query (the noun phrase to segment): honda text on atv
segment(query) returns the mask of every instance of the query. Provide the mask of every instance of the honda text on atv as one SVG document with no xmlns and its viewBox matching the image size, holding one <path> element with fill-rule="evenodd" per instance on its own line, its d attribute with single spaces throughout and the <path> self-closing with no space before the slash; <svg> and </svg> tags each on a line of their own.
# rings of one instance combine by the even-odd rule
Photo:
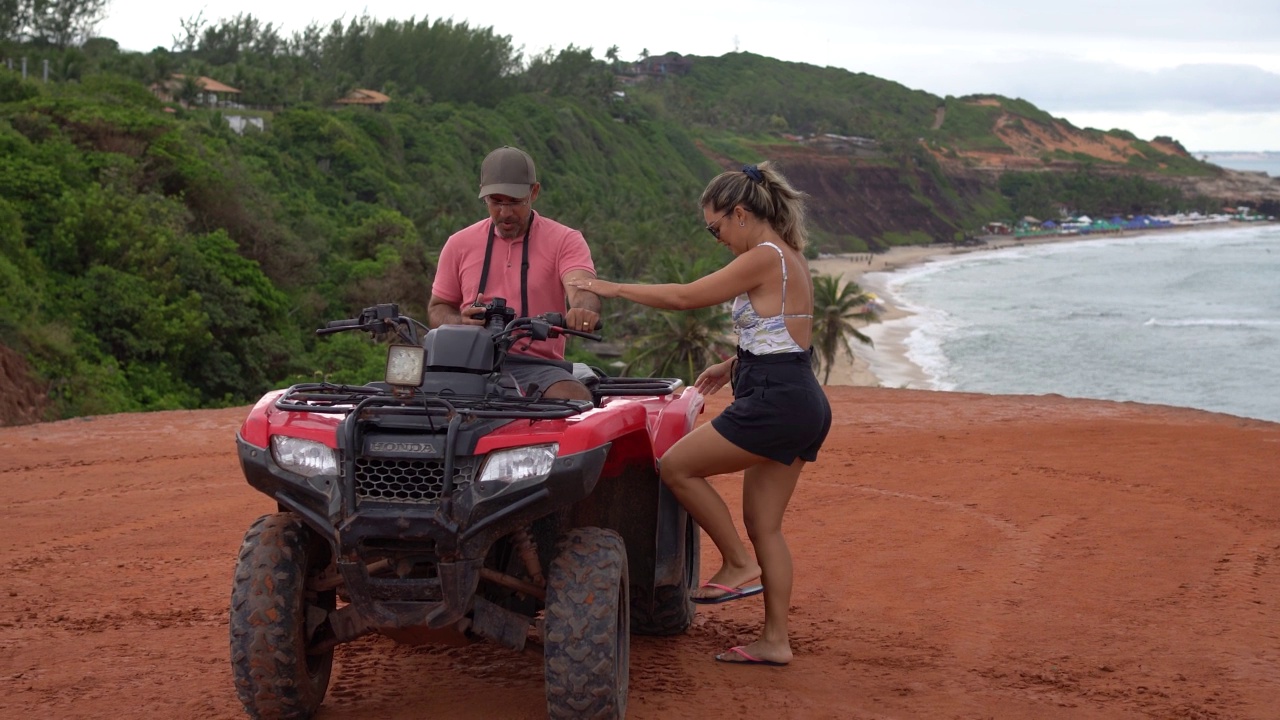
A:
<svg viewBox="0 0 1280 720">
<path fill-rule="evenodd" d="M 258 519 L 246 532 L 234 575 L 230 614 L 231 659 L 237 692 L 249 715 L 256 718 L 306 718 L 318 710 L 329 684 L 335 646 L 373 632 L 409 643 L 487 639 L 520 652 L 531 638 L 543 648 L 548 716 L 555 718 L 622 718 L 628 701 L 629 632 L 661 635 L 683 633 L 695 617 L 690 594 L 698 579 L 699 530 L 658 478 L 656 458 L 692 429 L 704 398 L 677 379 L 613 378 L 581 365 L 574 370 L 593 392 L 593 401 L 546 399 L 534 388 L 524 395 L 499 370 L 514 342 L 537 342 L 563 334 L 600 337 L 564 328 L 560 313 L 521 319 L 498 297 L 486 306 L 484 325 L 446 325 L 430 330 L 389 304 L 367 308 L 355 319 L 330 322 L 319 334 L 356 330 L 389 340 L 386 380 L 363 385 L 301 384 L 267 394 L 257 403 L 237 434 L 238 455 L 248 484 L 274 499 L 280 511 Z"/>
</svg>

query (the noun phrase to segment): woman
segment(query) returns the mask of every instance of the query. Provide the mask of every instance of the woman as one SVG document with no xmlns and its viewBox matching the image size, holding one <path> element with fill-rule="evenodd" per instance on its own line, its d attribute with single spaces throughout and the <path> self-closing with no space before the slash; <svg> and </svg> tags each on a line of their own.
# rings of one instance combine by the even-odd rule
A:
<svg viewBox="0 0 1280 720">
<path fill-rule="evenodd" d="M 660 477 L 714 542 L 722 556 L 722 566 L 695 594 L 693 601 L 706 604 L 735 600 L 764 592 L 765 620 L 760 637 L 749 645 L 733 648 L 715 657 L 722 662 L 785 665 L 792 660 L 787 624 L 793 574 L 791 556 L 781 532 L 783 514 L 805 463 L 814 460 L 831 424 L 830 406 L 810 366 L 813 294 L 805 257 L 804 196 L 767 162 L 716 176 L 699 199 L 708 231 L 737 256 L 719 271 L 687 284 L 621 284 L 593 278 L 571 281 L 603 298 L 619 297 L 660 309 L 695 309 L 734 300 L 733 315 L 739 338 L 737 355 L 705 369 L 694 384 L 704 394 L 716 393 L 732 376 L 734 400 L 721 414 L 677 442 L 660 460 Z M 705 478 L 744 470 L 743 520 L 756 554 L 754 560 L 740 539 L 726 504 Z"/>
</svg>

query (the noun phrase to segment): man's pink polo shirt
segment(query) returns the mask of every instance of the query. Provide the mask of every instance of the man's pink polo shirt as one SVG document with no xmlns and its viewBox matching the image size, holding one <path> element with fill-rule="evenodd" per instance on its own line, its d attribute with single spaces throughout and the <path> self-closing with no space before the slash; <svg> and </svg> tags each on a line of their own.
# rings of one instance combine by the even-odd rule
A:
<svg viewBox="0 0 1280 720">
<path fill-rule="evenodd" d="M 594 274 L 595 270 L 587 243 L 580 232 L 535 213 L 530 234 L 528 285 L 530 312 L 525 313 L 521 307 L 520 279 L 524 237 L 509 241 L 495 235 L 488 277 L 481 302 L 500 296 L 521 316 L 566 311 L 567 297 L 562 278 L 572 270 L 582 269 Z M 441 252 L 432 288 L 433 295 L 462 307 L 471 304 L 476 298 L 483 268 L 486 245 L 491 221 L 487 218 L 450 236 Z M 553 340 L 517 343 L 512 352 L 553 359 L 564 359 L 565 336 Z"/>
</svg>

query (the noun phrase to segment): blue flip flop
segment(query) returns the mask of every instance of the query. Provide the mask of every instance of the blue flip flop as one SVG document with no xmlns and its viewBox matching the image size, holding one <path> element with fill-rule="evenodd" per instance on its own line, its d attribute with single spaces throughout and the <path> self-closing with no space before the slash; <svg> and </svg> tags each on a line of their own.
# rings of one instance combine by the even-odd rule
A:
<svg viewBox="0 0 1280 720">
<path fill-rule="evenodd" d="M 701 585 L 702 589 L 708 587 L 723 590 L 724 594 L 711 597 L 692 597 L 691 601 L 697 604 L 717 604 L 749 597 L 763 592 L 763 585 L 759 584 L 737 587 L 732 587 L 717 583 L 709 582 Z"/>
</svg>

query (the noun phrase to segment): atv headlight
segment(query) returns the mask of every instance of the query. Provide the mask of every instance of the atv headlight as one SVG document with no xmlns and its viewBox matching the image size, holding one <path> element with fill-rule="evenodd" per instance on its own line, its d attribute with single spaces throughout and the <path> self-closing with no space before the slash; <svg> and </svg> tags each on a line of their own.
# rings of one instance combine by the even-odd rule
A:
<svg viewBox="0 0 1280 720">
<path fill-rule="evenodd" d="M 322 443 L 314 441 L 278 435 L 273 435 L 272 440 L 272 454 L 277 464 L 283 468 L 300 475 L 310 477 L 327 474 L 335 476 L 338 472 L 336 456 L 333 450 Z"/>
<path fill-rule="evenodd" d="M 482 495 L 491 496 L 525 480 L 540 480 L 548 476 L 558 451 L 558 443 L 543 445 L 529 446 L 499 451 L 489 454 L 477 481 L 477 491 Z"/>
<path fill-rule="evenodd" d="M 422 346 L 404 345 L 393 345 L 388 348 L 385 381 L 390 385 L 400 387 L 416 387 L 422 384 L 425 364 L 425 350 Z"/>
</svg>

